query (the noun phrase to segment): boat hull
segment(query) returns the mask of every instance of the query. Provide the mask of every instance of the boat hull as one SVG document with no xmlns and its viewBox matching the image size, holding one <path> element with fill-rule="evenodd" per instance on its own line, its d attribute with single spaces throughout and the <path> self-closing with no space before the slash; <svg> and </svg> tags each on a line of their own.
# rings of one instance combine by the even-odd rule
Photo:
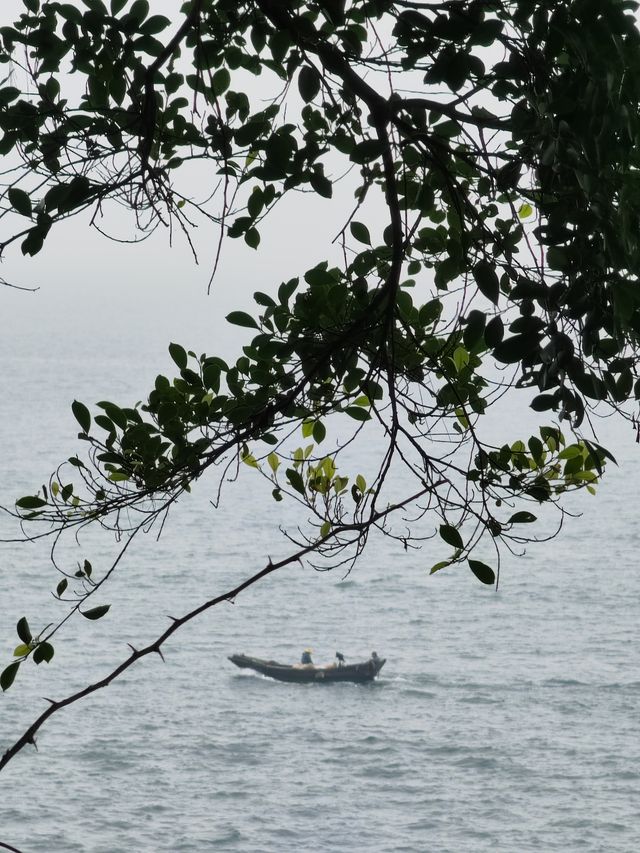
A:
<svg viewBox="0 0 640 853">
<path fill-rule="evenodd" d="M 268 661 L 240 654 L 229 656 L 230 661 L 240 668 L 246 668 L 251 669 L 276 680 L 293 683 L 331 683 L 340 682 L 365 683 L 373 681 L 379 673 L 387 659 L 378 658 L 359 663 L 340 666 L 316 667 L 309 665 L 292 666 L 279 663 L 275 661 Z"/>
</svg>

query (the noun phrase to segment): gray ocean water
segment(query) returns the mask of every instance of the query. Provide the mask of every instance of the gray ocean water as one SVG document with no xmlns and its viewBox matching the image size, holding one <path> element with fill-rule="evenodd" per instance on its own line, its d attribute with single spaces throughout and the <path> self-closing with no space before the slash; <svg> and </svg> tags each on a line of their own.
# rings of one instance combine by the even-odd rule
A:
<svg viewBox="0 0 640 853">
<path fill-rule="evenodd" d="M 25 750 L 0 776 L 0 840 L 26 853 L 126 853 L 133 851 L 438 851 L 634 851 L 640 849 L 639 640 L 638 503 L 639 451 L 629 430 L 604 423 L 603 435 L 623 464 L 612 471 L 596 498 L 585 494 L 569 504 L 583 515 L 568 519 L 559 537 L 504 560 L 499 592 L 481 586 L 463 568 L 429 576 L 427 570 L 443 553 L 432 544 L 408 553 L 386 539 L 376 539 L 349 577 L 298 566 L 287 568 L 184 628 L 166 647 L 165 658 L 142 661 L 111 687 L 57 714 L 44 726 L 36 750 Z M 235 343 L 223 337 L 219 306 L 205 297 L 203 282 L 158 290 L 144 282 L 128 286 L 116 279 L 96 289 L 75 272 L 71 282 L 51 282 L 34 296 L 0 291 L 4 331 L 0 343 L 2 407 L 1 503 L 37 489 L 58 462 L 79 449 L 69 405 L 73 399 L 134 402 L 144 396 L 160 366 L 169 369 L 168 340 L 212 352 Z M 289 551 L 277 525 L 296 522 L 292 511 L 266 498 L 248 468 L 236 484 L 227 484 L 219 511 L 209 504 L 214 482 L 206 482 L 173 514 L 159 542 L 151 534 L 135 546 L 103 599 L 113 610 L 98 624 L 76 619 L 62 632 L 52 664 L 25 667 L 12 689 L 0 698 L 0 750 L 6 748 L 51 696 L 58 699 L 106 673 L 127 655 L 126 642 L 141 646 L 163 631 L 169 615 L 179 615 Z M 61 613 L 49 593 L 57 581 L 44 543 L 0 546 L 0 649 L 4 666 L 10 660 L 18 618 L 26 614 L 34 630 Z M 389 660 L 375 685 L 295 686 L 238 671 L 226 659 L 234 651 L 292 661 L 310 644 L 318 661 L 331 660 L 337 649 L 356 661 L 375 649 Z M 64 559 L 87 557 L 103 569 L 114 549 L 110 538 L 87 536 Z M 501 421 L 515 439 L 527 414 L 516 399 Z M 4 518 L 2 534 L 15 529 Z"/>
</svg>

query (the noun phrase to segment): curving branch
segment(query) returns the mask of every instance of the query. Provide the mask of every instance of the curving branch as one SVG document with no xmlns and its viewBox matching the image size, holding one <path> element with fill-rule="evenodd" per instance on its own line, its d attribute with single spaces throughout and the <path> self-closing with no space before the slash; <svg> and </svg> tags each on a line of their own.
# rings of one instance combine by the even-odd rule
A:
<svg viewBox="0 0 640 853">
<path fill-rule="evenodd" d="M 0 841 L 0 848 L 12 851 L 12 853 L 21 853 L 21 851 L 9 844 Z"/>
<path fill-rule="evenodd" d="M 39 730 L 51 716 L 66 707 L 79 701 L 97 691 L 107 687 L 139 660 L 153 653 L 157 654 L 164 660 L 162 647 L 173 634 L 186 624 L 208 610 L 221 603 L 227 601 L 232 603 L 239 594 L 265 577 L 286 566 L 299 561 L 308 554 L 315 551 L 325 543 L 344 534 L 354 533 L 351 544 L 357 543 L 361 538 L 366 536 L 369 530 L 391 514 L 418 500 L 432 490 L 429 485 L 408 498 L 381 511 L 373 512 L 366 521 L 358 524 L 346 524 L 336 528 L 320 539 L 301 548 L 294 553 L 274 563 L 270 560 L 264 568 L 232 589 L 205 602 L 178 618 L 170 617 L 172 621 L 169 627 L 151 643 L 141 649 L 136 649 L 131 645 L 132 654 L 102 679 L 60 700 L 47 699 L 49 705 L 0 758 L 0 772 L 25 747 L 30 744 L 35 746 L 35 737 Z"/>
<path fill-rule="evenodd" d="M 228 472 L 243 461 L 257 468 L 271 456 L 258 441 L 275 447 L 271 468 L 275 499 L 285 493 L 310 512 L 310 528 L 287 535 L 296 552 L 178 619 L 152 643 L 133 653 L 104 679 L 47 708 L 2 760 L 1 767 L 29 742 L 52 713 L 109 684 L 140 657 L 156 652 L 181 625 L 281 567 L 310 553 L 343 566 L 360 554 L 373 526 L 411 547 L 439 530 L 398 535 L 385 528 L 386 515 L 425 496 L 410 522 L 432 514 L 453 554 L 431 570 L 466 561 L 482 583 L 495 583 L 493 569 L 468 557 L 484 536 L 509 550 L 534 539 L 513 526 L 536 520 L 515 503 L 555 503 L 568 488 L 593 488 L 609 454 L 577 433 L 590 401 L 613 401 L 616 407 L 631 397 L 637 375 L 640 302 L 628 287 L 640 267 L 637 145 L 630 145 L 638 101 L 627 85 L 640 52 L 636 35 L 607 60 L 607 76 L 594 63 L 587 87 L 583 60 L 595 42 L 575 33 L 567 40 L 563 65 L 545 59 L 545 40 L 561 38 L 540 19 L 533 30 L 512 15 L 515 4 L 490 4 L 490 41 L 505 47 L 504 60 L 478 69 L 476 22 L 470 19 L 467 40 L 444 38 L 441 15 L 457 18 L 460 3 L 356 4 L 376 34 L 376 22 L 387 15 L 396 44 L 374 46 L 364 26 L 352 27 L 350 43 L 341 24 L 315 24 L 325 5 L 245 0 L 233 14 L 210 0 L 192 0 L 167 45 L 152 42 L 145 61 L 132 51 L 111 94 L 73 109 L 49 90 L 32 106 L 36 140 L 22 131 L 23 117 L 15 114 L 16 89 L 6 89 L 0 117 L 17 132 L 15 147 L 27 172 L 10 171 L 0 211 L 29 217 L 29 226 L 0 245 L 27 235 L 22 251 L 36 255 L 52 224 L 95 204 L 97 216 L 109 197 L 132 210 L 140 232 L 177 219 L 189 239 L 184 204 L 199 212 L 255 249 L 262 219 L 289 190 L 315 191 L 327 199 L 340 178 L 325 176 L 326 154 L 339 153 L 361 168 L 356 207 L 339 233 L 345 262 L 339 270 L 325 262 L 304 273 L 309 287 L 296 293 L 298 278 L 280 286 L 277 303 L 269 294 L 256 293 L 259 317 L 235 311 L 237 324 L 259 330 L 235 366 L 181 350 L 178 378 L 159 381 L 141 410 L 100 403 L 106 414 L 93 418 L 106 437 L 96 438 L 88 408 L 75 415 L 90 446 L 90 467 L 75 458 L 82 480 L 82 497 L 56 473 L 41 493 L 18 500 L 15 518 L 51 526 L 28 539 L 53 537 L 94 523 L 119 535 L 163 523 L 164 512 L 210 467 Z M 537 437 L 496 448 L 480 438 L 478 419 L 508 388 L 537 387 L 534 410 L 558 413 Z M 335 460 L 375 417 L 389 442 L 370 486 L 338 475 Z M 287 447 L 296 425 L 319 446 L 326 432 L 323 420 L 344 414 L 361 423 L 336 449 L 315 459 Z M 218 168 L 212 195 L 198 204 L 172 188 L 173 169 L 199 157 Z M 264 110 L 230 85 L 237 67 L 256 74 L 267 67 L 276 73 L 278 90 Z M 354 217 L 370 188 L 379 188 L 388 219 L 380 246 Z M 192 108 L 163 74 L 184 41 L 194 49 L 195 74 L 186 77 L 182 92 L 193 93 Z M 379 512 L 391 463 L 409 474 L 418 494 Z M 285 117 L 286 95 L 296 81 L 306 106 L 292 124 Z M 485 357 L 507 366 L 506 380 L 493 382 L 481 374 Z M 428 301 L 418 304 L 409 290 L 418 274 L 429 288 Z M 99 582 L 83 580 L 84 600 L 107 580 L 118 560 Z M 222 215 L 216 218 L 206 207 L 222 186 Z M 492 97 L 500 116 L 479 108 L 482 92 Z M 577 120 L 567 121 L 553 110 L 572 102 Z M 49 39 L 40 34 L 35 58 L 47 60 Z M 60 158 L 51 158 L 51 131 L 61 134 Z M 576 441 L 568 447 L 559 425 L 566 419 Z M 413 84 L 426 70 L 427 98 Z M 98 27 L 94 43 L 117 44 Z M 10 37 L 27 46 L 27 37 L 20 26 Z M 277 466 L 286 459 L 292 467 L 278 480 Z M 365 250 L 347 243 L 347 227 Z M 464 57 L 475 59 L 461 79 Z M 482 20 L 484 4 L 471 4 Z"/>
</svg>

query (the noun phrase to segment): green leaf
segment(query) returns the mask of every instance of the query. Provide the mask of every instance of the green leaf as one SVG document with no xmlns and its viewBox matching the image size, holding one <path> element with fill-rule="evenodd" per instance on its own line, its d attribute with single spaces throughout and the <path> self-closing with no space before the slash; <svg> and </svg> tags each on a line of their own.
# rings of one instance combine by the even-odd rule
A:
<svg viewBox="0 0 640 853">
<path fill-rule="evenodd" d="M 584 444 L 588 451 L 593 462 L 597 465 L 600 455 L 603 459 L 607 459 L 617 465 L 618 465 L 617 461 L 613 454 L 608 449 L 593 441 L 584 440 Z M 599 473 L 602 473 L 601 469 Z"/>
<path fill-rule="evenodd" d="M 220 97 L 229 87 L 231 80 L 230 72 L 225 68 L 220 68 L 213 74 L 212 82 L 213 94 Z"/>
<path fill-rule="evenodd" d="M 485 344 L 491 349 L 500 344 L 504 336 L 504 325 L 500 315 L 495 315 L 487 324 L 484 333 Z"/>
<path fill-rule="evenodd" d="M 13 87 L 10 86 L 6 87 L 2 87 L 0 90 L 0 106 L 5 107 L 12 101 L 16 100 L 21 94 L 20 89 Z"/>
<path fill-rule="evenodd" d="M 281 460 L 275 452 L 271 452 L 267 457 L 267 461 L 272 471 L 276 473 L 281 463 Z"/>
<path fill-rule="evenodd" d="M 32 213 L 32 205 L 29 195 L 24 191 L 13 186 L 8 192 L 9 200 L 13 208 L 19 213 L 24 216 L 31 217 Z"/>
<path fill-rule="evenodd" d="M 71 407 L 74 416 L 81 427 L 83 433 L 89 433 L 91 422 L 91 416 L 87 407 L 82 403 L 76 400 L 74 400 Z"/>
<path fill-rule="evenodd" d="M 134 0 L 134 2 L 130 8 L 128 14 L 135 18 L 138 24 L 141 24 L 148 16 L 150 8 L 148 0 Z"/>
<path fill-rule="evenodd" d="M 556 400 L 554 395 L 546 394 L 539 394 L 530 402 L 530 408 L 536 411 L 546 411 L 554 408 L 556 404 Z"/>
<path fill-rule="evenodd" d="M 47 505 L 47 502 L 42 498 L 35 496 L 24 496 L 16 501 L 16 506 L 21 509 L 33 510 L 41 508 Z"/>
<path fill-rule="evenodd" d="M 167 28 L 171 23 L 170 19 L 163 15 L 154 15 L 146 20 L 142 29 L 145 35 L 155 35 Z"/>
<path fill-rule="evenodd" d="M 578 457 L 582 460 L 583 454 L 583 449 L 580 445 L 572 444 L 567 447 L 558 454 L 558 459 L 563 460 L 572 459 Z"/>
<path fill-rule="evenodd" d="M 384 143 L 376 139 L 367 139 L 357 144 L 353 149 L 349 158 L 355 163 L 362 164 L 369 162 L 376 159 L 381 156 L 386 147 Z"/>
<path fill-rule="evenodd" d="M 434 574 L 442 569 L 447 567 L 451 564 L 450 561 L 440 561 L 433 565 L 430 570 L 429 575 Z"/>
<path fill-rule="evenodd" d="M 352 221 L 350 224 L 350 230 L 353 237 L 360 242 L 371 246 L 371 239 L 369 230 L 365 224 L 357 221 Z"/>
<path fill-rule="evenodd" d="M 323 538 L 327 536 L 330 533 L 331 529 L 331 524 L 329 521 L 325 521 L 321 526 L 320 531 L 320 536 Z"/>
<path fill-rule="evenodd" d="M 226 316 L 226 320 L 231 324 L 247 328 L 253 328 L 258 329 L 259 327 L 257 323 L 253 317 L 247 313 L 242 311 L 234 311 Z"/>
<path fill-rule="evenodd" d="M 59 597 L 66 591 L 68 584 L 67 578 L 63 578 L 57 585 L 56 589 L 56 593 Z"/>
<path fill-rule="evenodd" d="M 518 211 L 518 215 L 519 219 L 523 220 L 529 218 L 533 213 L 533 209 L 531 205 L 527 203 L 523 203 L 520 207 Z"/>
<path fill-rule="evenodd" d="M 186 351 L 182 346 L 176 343 L 169 343 L 169 354 L 176 365 L 181 369 L 187 368 L 188 359 Z"/>
<path fill-rule="evenodd" d="M 460 373 L 462 369 L 468 365 L 470 359 L 470 355 L 464 347 L 458 346 L 455 351 L 454 350 L 453 359 L 457 372 Z"/>
<path fill-rule="evenodd" d="M 336 472 L 336 466 L 334 461 L 331 457 L 327 456 L 321 461 L 320 466 L 327 477 L 331 480 L 334 476 Z"/>
<path fill-rule="evenodd" d="M 262 27 L 255 24 L 254 25 L 251 30 L 250 39 L 251 37 L 251 42 L 257 54 L 261 53 L 266 43 L 266 35 Z"/>
<path fill-rule="evenodd" d="M 219 392 L 220 384 L 221 368 L 219 364 L 213 363 L 207 363 L 203 369 L 203 380 L 205 388 L 210 389 L 215 393 Z"/>
<path fill-rule="evenodd" d="M 362 408 L 354 406 L 350 406 L 345 409 L 345 413 L 355 420 L 362 422 L 367 421 L 371 419 L 371 415 L 367 411 Z"/>
<path fill-rule="evenodd" d="M 26 644 L 22 643 L 17 646 L 14 650 L 13 655 L 15 657 L 23 657 L 29 654 L 31 650 L 30 644 Z"/>
<path fill-rule="evenodd" d="M 547 264 L 553 269 L 564 271 L 570 267 L 570 260 L 566 250 L 557 246 L 551 246 L 547 249 L 546 256 Z"/>
<path fill-rule="evenodd" d="M 44 228 L 37 226 L 28 231 L 27 235 L 21 245 L 21 251 L 23 255 L 34 256 L 39 253 L 43 246 L 44 240 L 49 228 Z"/>
<path fill-rule="evenodd" d="M 281 284 L 278 289 L 278 299 L 281 305 L 287 305 L 290 298 L 299 285 L 299 278 L 295 278 Z"/>
<path fill-rule="evenodd" d="M 448 544 L 457 549 L 463 549 L 464 544 L 460 534 L 457 529 L 449 525 L 444 524 L 440 525 L 439 532 L 440 537 Z"/>
<path fill-rule="evenodd" d="M 474 23 L 470 36 L 469 43 L 475 45 L 481 45 L 487 47 L 497 40 L 504 26 L 503 22 L 495 19 L 487 19 L 480 23 Z M 487 114 L 483 117 L 493 117 L 492 113 L 481 108 L 474 107 L 472 111 L 475 115 Z"/>
<path fill-rule="evenodd" d="M 421 306 L 419 313 L 419 321 L 422 326 L 427 327 L 439 319 L 441 315 L 443 307 L 442 301 L 437 299 L 433 299 Z"/>
<path fill-rule="evenodd" d="M 531 436 L 527 443 L 532 456 L 536 463 L 541 464 L 543 460 L 544 456 L 544 449 L 541 441 L 535 436 Z"/>
<path fill-rule="evenodd" d="M 313 268 L 307 271 L 304 276 L 306 282 L 315 287 L 320 287 L 326 285 L 333 285 L 340 277 L 339 271 L 336 275 L 336 271 L 327 269 L 328 265 L 326 261 L 317 265 Z"/>
<path fill-rule="evenodd" d="M 281 63 L 285 57 L 291 46 L 291 38 L 288 32 L 282 28 L 274 32 L 269 39 L 269 45 L 274 62 Z"/>
<path fill-rule="evenodd" d="M 484 563 L 478 560 L 468 559 L 469 566 L 474 575 L 483 583 L 489 585 L 493 585 L 495 582 L 495 574 L 493 569 Z"/>
<path fill-rule="evenodd" d="M 52 645 L 46 641 L 38 644 L 33 653 L 33 660 L 37 665 L 43 661 L 49 663 L 54 655 L 54 649 Z"/>
<path fill-rule="evenodd" d="M 316 443 L 321 443 L 326 436 L 326 429 L 324 425 L 321 421 L 316 421 L 313 426 L 313 430 L 312 434 L 313 438 Z"/>
<path fill-rule="evenodd" d="M 479 290 L 482 294 L 494 304 L 497 304 L 500 292 L 499 285 L 499 280 L 493 265 L 484 260 L 479 260 L 473 268 L 473 275 Z"/>
<path fill-rule="evenodd" d="M 14 681 L 20 666 L 20 661 L 17 661 L 6 667 L 0 675 L 0 687 L 3 692 L 9 689 Z"/>
<path fill-rule="evenodd" d="M 315 171 L 309 178 L 309 182 L 317 194 L 325 198 L 332 198 L 333 184 L 326 176 Z"/>
<path fill-rule="evenodd" d="M 463 331 L 463 342 L 468 351 L 472 351 L 476 345 L 483 340 L 486 322 L 486 317 L 485 313 L 475 309 L 470 311 L 466 319 L 466 325 Z"/>
<path fill-rule="evenodd" d="M 302 423 L 301 430 L 303 438 L 307 438 L 313 435 L 313 421 L 306 420 Z"/>
<path fill-rule="evenodd" d="M 259 187 L 255 186 L 247 202 L 247 208 L 250 215 L 254 220 L 259 216 L 263 209 L 265 204 L 263 191 Z M 259 294 L 264 298 L 265 294 Z M 271 299 L 268 295 L 266 299 Z"/>
<path fill-rule="evenodd" d="M 341 493 L 345 490 L 348 483 L 349 477 L 344 477 L 336 476 L 333 481 L 333 486 L 337 494 Z"/>
<path fill-rule="evenodd" d="M 26 644 L 30 643 L 32 639 L 32 635 L 26 617 L 22 617 L 17 624 L 17 633 L 22 642 Z"/>
<path fill-rule="evenodd" d="M 301 475 L 293 468 L 286 469 L 287 478 L 291 486 L 299 493 L 304 495 L 305 491 L 304 482 Z"/>
<path fill-rule="evenodd" d="M 86 611 L 80 611 L 82 615 L 86 618 L 90 620 L 95 620 L 99 619 L 105 615 L 109 610 L 111 605 L 101 605 Z"/>
<path fill-rule="evenodd" d="M 250 467 L 254 468 L 259 469 L 260 467 L 257 461 L 253 455 L 249 453 L 247 453 L 241 456 L 242 462 Z"/>
<path fill-rule="evenodd" d="M 537 517 L 531 513 L 527 511 L 519 511 L 512 515 L 508 521 L 508 523 L 512 524 L 519 523 L 532 523 L 536 521 Z"/>
<path fill-rule="evenodd" d="M 245 232 L 244 237 L 244 241 L 250 248 L 257 249 L 260 243 L 260 233 L 255 227 L 251 227 Z M 253 325 L 257 328 L 257 323 Z M 241 312 L 234 312 L 237 313 L 243 313 Z"/>
<path fill-rule="evenodd" d="M 305 65 L 301 69 L 298 76 L 298 89 L 303 100 L 307 103 L 313 100 L 320 91 L 321 83 L 320 75 L 314 67 Z"/>
<path fill-rule="evenodd" d="M 493 350 L 493 355 L 496 360 L 502 363 L 515 363 L 535 353 L 539 347 L 539 337 L 528 334 L 519 334 L 509 338 L 496 345 Z"/>
</svg>

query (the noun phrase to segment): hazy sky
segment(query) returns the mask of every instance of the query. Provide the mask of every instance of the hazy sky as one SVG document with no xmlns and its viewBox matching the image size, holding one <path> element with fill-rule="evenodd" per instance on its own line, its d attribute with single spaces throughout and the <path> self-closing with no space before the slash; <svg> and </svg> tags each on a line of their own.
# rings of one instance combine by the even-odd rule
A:
<svg viewBox="0 0 640 853">
<path fill-rule="evenodd" d="M 41 253 L 33 259 L 23 257 L 17 243 L 5 253 L 0 273 L 5 279 L 19 285 L 40 287 L 37 295 L 0 290 L 5 323 L 16 332 L 35 325 L 48 335 L 55 334 L 53 324 L 93 324 L 96 337 L 107 343 L 114 336 L 135 335 L 142 325 L 164 346 L 174 339 L 197 351 L 235 351 L 240 333 L 223 322 L 224 315 L 237 308 L 251 308 L 254 290 L 275 291 L 281 281 L 299 274 L 336 251 L 330 242 L 343 225 L 352 204 L 351 188 L 336 188 L 334 200 L 329 201 L 294 192 L 261 227 L 262 241 L 257 251 L 248 248 L 242 239 L 225 241 L 221 263 L 210 297 L 206 291 L 219 233 L 217 227 L 203 221 L 192 235 L 201 263 L 197 266 L 183 236 L 176 231 L 173 248 L 168 246 L 168 232 L 160 230 L 146 243 L 131 246 L 112 243 L 87 226 L 88 216 L 79 216 L 53 229 Z M 112 233 L 132 237 L 133 219 L 127 212 L 111 207 L 103 223 Z M 194 196 L 202 195 L 202 186 L 213 185 L 212 167 L 204 167 L 192 181 Z M 151 2 L 152 10 L 170 15 L 177 5 L 167 0 Z M 3 4 L 3 23 L 13 20 L 12 10 L 21 10 L 21 3 L 14 0 Z M 0 227 L 3 235 L 10 224 L 5 219 Z M 263 82 L 248 78 L 254 88 Z"/>
<path fill-rule="evenodd" d="M 196 265 L 184 238 L 177 232 L 172 249 L 168 244 L 168 232 L 159 229 L 147 242 L 135 246 L 112 243 L 88 226 L 88 216 L 76 217 L 53 229 L 42 252 L 33 259 L 23 257 L 17 244 L 8 248 L 0 270 L 0 275 L 17 284 L 39 286 L 38 293 L 31 294 L 0 288 L 0 300 L 4 330 L 1 351 L 28 355 L 36 348 L 54 358 L 75 338 L 78 342 L 78 361 L 69 368 L 77 371 L 81 387 L 92 381 L 95 401 L 106 395 L 101 386 L 109 372 L 100 366 L 115 352 L 136 352 L 136 341 L 140 341 L 140 361 L 137 383 L 141 397 L 156 371 L 172 369 L 165 349 L 172 339 L 197 352 L 235 356 L 250 333 L 224 323 L 224 316 L 236 308 L 252 309 L 252 295 L 255 290 L 275 291 L 281 281 L 300 274 L 332 253 L 337 260 L 337 247 L 330 245 L 354 204 L 349 181 L 336 189 L 332 202 L 299 192 L 290 195 L 261 226 L 262 240 L 257 252 L 247 247 L 243 240 L 225 240 L 221 264 L 210 295 L 206 292 L 219 232 L 215 226 L 203 221 L 193 235 L 201 263 Z M 127 212 L 111 207 L 107 222 L 117 234 L 132 235 L 133 219 Z M 367 219 L 375 239 L 384 223 L 384 208 L 379 200 Z M 3 3 L 2 23 L 8 23 L 23 6 L 18 0 Z M 151 11 L 171 15 L 177 5 L 169 0 L 154 0 Z M 193 185 L 194 194 L 213 181 L 210 170 L 205 166 Z M 253 93 L 259 96 L 263 82 L 249 77 Z M 60 405 L 68 407 L 70 400 L 64 399 Z M 3 219 L 0 230 L 10 223 Z"/>
</svg>

